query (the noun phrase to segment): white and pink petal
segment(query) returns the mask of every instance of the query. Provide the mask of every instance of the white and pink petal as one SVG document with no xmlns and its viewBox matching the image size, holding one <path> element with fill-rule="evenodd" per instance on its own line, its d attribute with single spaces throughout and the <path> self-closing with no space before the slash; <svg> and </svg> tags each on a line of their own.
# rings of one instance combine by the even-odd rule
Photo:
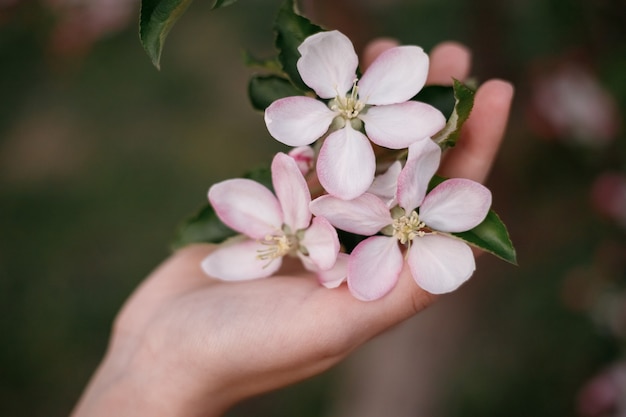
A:
<svg viewBox="0 0 626 417">
<path fill-rule="evenodd" d="M 419 212 L 421 220 L 432 229 L 444 232 L 461 232 L 469 230 L 480 224 L 486 217 L 490 208 L 492 200 L 491 192 L 486 187 L 479 183 L 468 179 L 454 178 L 445 181 L 433 189 L 424 199 Z"/>
<path fill-rule="evenodd" d="M 273 102 L 265 111 L 264 119 L 270 135 L 280 142 L 290 146 L 298 146 L 309 145 L 325 134 L 334 118 L 337 115 L 322 102 L 310 97 L 300 96 L 293 96 L 280 99 Z"/>
<path fill-rule="evenodd" d="M 330 134 L 326 139 L 319 152 L 316 168 L 319 180 L 321 184 L 327 192 L 339 198 L 349 200 L 357 197 L 365 192 L 373 182 L 376 166 L 375 155 L 367 137 L 347 124 L 345 127 Z"/>
<path fill-rule="evenodd" d="M 432 234 L 413 240 L 407 257 L 407 261 L 412 275 L 417 284 L 424 290 L 433 294 L 441 294 L 453 291 L 470 278 L 475 269 L 475 261 L 470 247 L 462 241 L 443 235 Z"/>
<path fill-rule="evenodd" d="M 266 235 L 274 233 L 282 228 L 283 220 L 282 210 L 277 199 L 271 191 L 257 182 L 247 179 L 230 179 L 215 184 L 209 189 L 208 196 L 210 202 L 220 220 L 229 227 L 254 239 L 263 239 Z"/>
<path fill-rule="evenodd" d="M 383 52 L 367 69 L 358 83 L 360 99 L 368 104 L 375 105 L 382 105 L 400 103 L 409 100 L 421 90 L 425 83 L 428 72 L 429 64 L 429 56 L 418 46 L 399 46 Z"/>
<path fill-rule="evenodd" d="M 324 31 L 310 36 L 297 48 L 301 55 L 297 63 L 297 69 L 304 83 L 313 89 L 319 97 L 327 99 L 345 95 L 351 88 L 356 78 L 356 70 L 358 66 L 358 58 L 350 40 L 339 31 Z"/>
<path fill-rule="evenodd" d="M 304 232 L 304 236 L 300 241 L 300 245 L 305 248 L 309 258 L 320 270 L 326 270 L 331 268 L 335 263 L 339 249 L 339 242 L 336 230 L 324 217 L 315 217 L 309 228 Z"/>
<path fill-rule="evenodd" d="M 339 253 L 337 257 L 336 263 L 330 269 L 324 270 L 318 270 L 316 273 L 319 281 L 324 287 L 329 288 L 337 288 L 346 280 L 348 267 L 348 263 L 349 255 L 344 253 Z"/>
<path fill-rule="evenodd" d="M 309 205 L 311 201 L 309 189 L 303 176 L 294 159 L 283 153 L 277 153 L 272 162 L 271 169 L 272 181 L 276 195 L 281 206 L 283 214 L 283 222 L 291 228 L 291 232 L 294 233 L 298 230 L 308 228 L 312 217 L 309 209 Z"/>
<path fill-rule="evenodd" d="M 325 218 L 334 226 L 339 229 L 358 234 L 368 236 L 378 233 L 379 231 L 393 222 L 389 209 L 385 203 L 378 197 L 368 193 L 366 193 L 352 200 L 343 200 L 330 195 L 326 195 L 319 197 L 311 202 L 310 209 L 317 216 L 321 216 Z"/>
<path fill-rule="evenodd" d="M 350 292 L 358 299 L 365 301 L 371 301 L 381 298 L 394 288 L 398 281 L 399 276 L 403 266 L 403 256 L 395 238 L 380 236 L 375 236 L 367 239 L 358 244 L 351 253 L 348 263 L 348 272 L 347 281 Z"/>
<path fill-rule="evenodd" d="M 264 246 L 253 240 L 243 240 L 245 241 L 227 242 L 215 250 L 202 261 L 201 266 L 204 272 L 211 277 L 227 281 L 238 281 L 256 279 L 268 277 L 277 271 L 280 267 L 282 263 L 282 258 L 277 258 L 271 261 L 267 260 L 262 260 L 257 257 L 259 250 L 263 250 Z"/>
<path fill-rule="evenodd" d="M 417 141 L 429 138 L 445 127 L 446 120 L 442 113 L 434 107 L 424 103 L 413 101 L 409 101 L 404 103 L 370 107 L 359 115 L 360 119 L 365 123 L 365 131 L 372 142 L 391 149 L 399 149 L 406 148 Z"/>
<path fill-rule="evenodd" d="M 398 178 L 402 169 L 402 165 L 399 161 L 395 161 L 383 174 L 377 175 L 367 192 L 378 197 L 386 203 L 390 207 L 396 204 L 396 195 L 398 184 Z"/>
<path fill-rule="evenodd" d="M 439 166 L 441 158 L 441 148 L 430 139 L 426 139 L 413 144 L 409 149 L 409 158 L 398 177 L 397 198 L 400 207 L 404 208 L 406 212 L 410 212 L 421 205 L 423 201 L 427 191 L 429 183 Z"/>
</svg>

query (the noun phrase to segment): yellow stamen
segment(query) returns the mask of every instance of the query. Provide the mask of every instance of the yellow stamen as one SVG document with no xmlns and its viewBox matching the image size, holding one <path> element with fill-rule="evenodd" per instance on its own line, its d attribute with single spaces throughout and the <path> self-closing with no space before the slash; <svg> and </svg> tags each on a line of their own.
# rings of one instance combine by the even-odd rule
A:
<svg viewBox="0 0 626 417">
<path fill-rule="evenodd" d="M 266 260 L 270 261 L 263 267 L 269 266 L 272 262 L 274 260 L 296 251 L 298 246 L 297 238 L 292 235 L 283 234 L 281 235 L 268 235 L 262 240 L 258 242 L 267 247 L 266 249 L 261 249 L 257 251 L 257 259 L 262 260 Z"/>
<path fill-rule="evenodd" d="M 393 236 L 399 240 L 401 244 L 410 244 L 411 241 L 417 237 L 423 237 L 428 233 L 432 233 L 432 231 L 426 227 L 424 222 L 420 221 L 419 216 L 416 211 L 412 211 L 409 216 L 403 215 L 393 220 L 392 226 L 393 228 Z"/>
</svg>

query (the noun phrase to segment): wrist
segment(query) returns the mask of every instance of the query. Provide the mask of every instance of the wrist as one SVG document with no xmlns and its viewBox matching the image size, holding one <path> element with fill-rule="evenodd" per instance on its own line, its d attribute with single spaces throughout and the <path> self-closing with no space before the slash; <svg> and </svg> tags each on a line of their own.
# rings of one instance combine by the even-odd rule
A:
<svg viewBox="0 0 626 417">
<path fill-rule="evenodd" d="M 118 342 L 111 345 L 104 358 L 82 396 L 71 417 L 130 416 L 205 417 L 216 417 L 222 415 L 229 406 L 214 390 L 210 381 L 201 380 L 170 361 L 167 357 L 158 357 L 145 346 L 136 347 L 132 349 Z"/>
</svg>

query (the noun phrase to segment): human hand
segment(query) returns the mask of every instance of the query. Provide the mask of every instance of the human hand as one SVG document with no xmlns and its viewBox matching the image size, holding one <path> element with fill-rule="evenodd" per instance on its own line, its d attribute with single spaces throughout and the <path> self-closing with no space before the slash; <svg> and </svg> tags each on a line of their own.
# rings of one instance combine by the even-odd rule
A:
<svg viewBox="0 0 626 417">
<path fill-rule="evenodd" d="M 226 283 L 206 277 L 199 264 L 214 247 L 210 245 L 193 245 L 177 252 L 145 280 L 126 303 L 116 319 L 107 355 L 75 409 L 74 416 L 124 415 L 178 416 L 217 416 L 242 399 L 296 382 L 328 369 L 369 339 L 424 309 L 434 301 L 435 297 L 416 286 L 408 272 L 404 270 L 397 286 L 381 300 L 362 302 L 355 299 L 344 286 L 330 290 L 319 285 L 315 276 L 288 261 L 276 276 L 262 280 Z M 448 151 L 439 172 L 444 176 L 469 178 L 482 182 L 486 178 L 504 133 L 513 92 L 509 83 L 492 79 L 483 84 L 477 92 L 474 110 L 456 147 Z M 470 53 L 459 44 L 445 43 L 432 50 L 429 82 L 438 84 L 466 78 L 470 65 Z M 382 51 L 395 45 L 394 41 L 383 40 L 374 43 L 366 50 L 364 59 L 366 63 Z"/>
</svg>

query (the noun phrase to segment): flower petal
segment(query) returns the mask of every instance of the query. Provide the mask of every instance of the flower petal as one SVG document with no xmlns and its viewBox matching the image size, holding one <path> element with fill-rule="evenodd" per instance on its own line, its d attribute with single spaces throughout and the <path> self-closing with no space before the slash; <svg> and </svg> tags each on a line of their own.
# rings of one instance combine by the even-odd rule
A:
<svg viewBox="0 0 626 417">
<path fill-rule="evenodd" d="M 309 189 L 303 176 L 294 159 L 283 153 L 277 153 L 274 158 L 271 165 L 272 181 L 276 195 L 281 206 L 283 214 L 283 223 L 290 227 L 292 233 L 300 229 L 304 229 L 308 227 L 312 217 L 309 207 L 311 201 Z"/>
<path fill-rule="evenodd" d="M 304 247 L 308 253 L 308 256 L 319 269 L 324 270 L 330 269 L 335 263 L 339 249 L 339 242 L 336 230 L 324 217 L 315 217 L 310 227 L 304 232 L 304 236 L 300 241 L 300 245 Z"/>
<path fill-rule="evenodd" d="M 358 299 L 368 301 L 379 299 L 389 292 L 396 284 L 403 265 L 403 257 L 395 238 L 380 236 L 375 236 L 367 239 L 358 244 L 352 252 L 348 264 L 348 272 L 347 281 L 350 292 Z"/>
<path fill-rule="evenodd" d="M 347 274 L 347 267 L 349 255 L 344 253 L 338 253 L 336 262 L 332 267 L 326 270 L 320 270 L 313 262 L 310 258 L 299 253 L 298 256 L 306 270 L 315 273 L 320 283 L 327 288 L 336 288 L 342 284 L 346 280 Z"/>
<path fill-rule="evenodd" d="M 399 161 L 395 161 L 387 170 L 386 172 L 380 175 L 376 176 L 372 184 L 367 192 L 375 195 L 385 202 L 389 208 L 395 205 L 395 200 L 398 183 L 398 178 L 403 166 Z"/>
<path fill-rule="evenodd" d="M 254 181 L 247 179 L 231 179 L 215 184 L 209 189 L 208 198 L 218 217 L 229 227 L 254 239 L 260 239 L 281 229 L 283 222 L 283 214 L 277 198 L 264 186 Z"/>
<path fill-rule="evenodd" d="M 492 200 L 491 192 L 484 186 L 472 180 L 459 178 L 455 178 L 443 182 L 433 189 L 425 198 L 420 208 L 420 219 L 430 228 L 444 232 L 462 232 L 472 229 L 483 221 L 488 213 Z"/>
<path fill-rule="evenodd" d="M 305 39 L 303 43 L 298 47 L 301 57 L 297 62 L 297 67 L 303 82 L 313 89 L 319 97 L 327 99 L 345 95 L 351 88 L 356 78 L 356 71 L 358 64 L 358 58 L 351 42 L 346 36 L 337 31 L 327 31 L 317 33 Z"/>
<path fill-rule="evenodd" d="M 235 281 L 256 279 L 270 276 L 279 269 L 282 263 L 282 258 L 277 258 L 271 261 L 257 259 L 258 250 L 265 248 L 256 241 L 250 240 L 246 240 L 241 242 L 226 244 L 218 248 L 209 255 L 202 261 L 201 266 L 205 273 L 212 277 L 227 281 Z"/>
<path fill-rule="evenodd" d="M 420 206 L 426 194 L 429 182 L 437 170 L 441 159 L 441 148 L 430 139 L 426 139 L 413 144 L 409 149 L 409 157 L 398 178 L 397 197 L 400 206 L 409 212 Z"/>
<path fill-rule="evenodd" d="M 336 261 L 334 265 L 330 269 L 317 271 L 318 280 L 324 287 L 329 288 L 337 288 L 346 280 L 348 267 L 348 263 L 349 255 L 344 253 L 339 253 Z"/>
<path fill-rule="evenodd" d="M 462 241 L 446 236 L 432 234 L 413 240 L 408 254 L 407 261 L 414 279 L 421 288 L 433 294 L 442 294 L 455 290 L 470 277 L 475 269 L 475 261 L 470 247 Z"/>
<path fill-rule="evenodd" d="M 309 97 L 299 96 L 281 98 L 273 102 L 265 111 L 264 119 L 270 135 L 280 142 L 290 146 L 298 146 L 307 145 L 318 139 L 325 134 L 336 114 L 331 110 L 322 102 Z"/>
<path fill-rule="evenodd" d="M 421 90 L 425 83 L 428 72 L 429 64 L 429 56 L 418 46 L 400 46 L 384 51 L 367 69 L 358 83 L 360 100 L 372 105 L 380 105 L 400 103 L 409 100 Z"/>
<path fill-rule="evenodd" d="M 370 140 L 379 145 L 393 149 L 406 148 L 417 141 L 429 138 L 444 128 L 446 121 L 442 113 L 434 107 L 424 103 L 414 101 L 410 101 L 405 103 L 371 107 L 358 116 L 365 122 L 365 130 Z"/>
<path fill-rule="evenodd" d="M 374 152 L 368 139 L 360 132 L 353 129 L 348 123 L 345 127 L 334 132 L 327 137 L 319 153 L 316 167 L 320 183 L 328 193 L 347 200 L 355 198 L 364 193 L 373 182 L 376 166 Z"/>
<path fill-rule="evenodd" d="M 382 200 L 372 194 L 366 193 L 352 200 L 344 200 L 328 195 L 321 196 L 311 202 L 310 209 L 317 216 L 325 217 L 336 228 L 350 232 L 367 236 L 374 235 L 386 226 L 391 224 L 393 220 L 390 214 L 389 209 Z"/>
</svg>

